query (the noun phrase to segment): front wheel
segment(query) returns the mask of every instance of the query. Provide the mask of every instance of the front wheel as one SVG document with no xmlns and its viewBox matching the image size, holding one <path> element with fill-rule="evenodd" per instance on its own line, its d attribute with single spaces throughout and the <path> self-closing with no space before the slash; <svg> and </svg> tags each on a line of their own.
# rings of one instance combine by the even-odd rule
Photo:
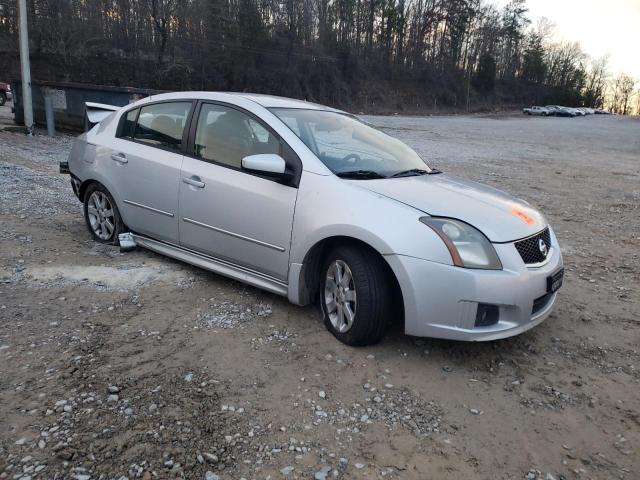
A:
<svg viewBox="0 0 640 480">
<path fill-rule="evenodd" d="M 0 92 L 0 106 L 4 106 L 7 100 L 6 94 L 2 92 Z"/>
<path fill-rule="evenodd" d="M 110 193 L 102 185 L 96 184 L 89 186 L 84 196 L 84 216 L 87 227 L 95 240 L 101 243 L 116 245 L 119 243 L 118 235 L 123 232 L 125 228 L 122 220 L 114 200 Z"/>
<path fill-rule="evenodd" d="M 365 249 L 352 246 L 343 246 L 335 249 L 326 257 L 322 270 L 320 298 L 325 326 L 339 341 L 352 346 L 361 346 L 375 344 L 383 337 L 386 325 L 391 313 L 392 293 L 388 272 L 385 268 L 380 257 Z"/>
</svg>

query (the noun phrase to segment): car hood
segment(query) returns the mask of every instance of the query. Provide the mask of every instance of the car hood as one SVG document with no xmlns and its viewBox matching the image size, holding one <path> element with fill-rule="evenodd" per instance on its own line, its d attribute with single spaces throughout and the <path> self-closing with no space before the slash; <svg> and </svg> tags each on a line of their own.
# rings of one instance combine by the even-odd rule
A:
<svg viewBox="0 0 640 480">
<path fill-rule="evenodd" d="M 494 188 L 471 181 L 443 174 L 433 174 L 392 179 L 370 180 L 352 180 L 351 183 L 413 207 L 431 216 L 438 216 L 459 219 L 479 229 L 493 242 L 508 242 L 529 236 L 539 232 L 547 226 L 544 216 L 525 202 Z"/>
</svg>

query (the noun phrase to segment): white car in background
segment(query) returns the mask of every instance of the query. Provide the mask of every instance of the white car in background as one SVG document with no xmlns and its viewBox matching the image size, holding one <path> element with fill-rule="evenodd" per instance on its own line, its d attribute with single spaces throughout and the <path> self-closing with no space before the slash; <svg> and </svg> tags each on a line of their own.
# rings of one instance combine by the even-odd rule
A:
<svg viewBox="0 0 640 480">
<path fill-rule="evenodd" d="M 568 117 L 576 117 L 577 113 L 570 108 L 557 105 L 547 105 L 546 107 L 549 111 L 551 116 Z"/>
</svg>

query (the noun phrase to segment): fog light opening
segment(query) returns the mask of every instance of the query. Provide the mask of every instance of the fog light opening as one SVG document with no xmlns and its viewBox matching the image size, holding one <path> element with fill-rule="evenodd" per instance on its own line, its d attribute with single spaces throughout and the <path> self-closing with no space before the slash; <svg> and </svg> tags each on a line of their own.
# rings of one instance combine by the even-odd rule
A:
<svg viewBox="0 0 640 480">
<path fill-rule="evenodd" d="M 485 327 L 489 326 L 494 325 L 498 323 L 499 317 L 499 308 L 497 305 L 485 304 L 478 304 L 475 322 L 475 327 Z"/>
</svg>

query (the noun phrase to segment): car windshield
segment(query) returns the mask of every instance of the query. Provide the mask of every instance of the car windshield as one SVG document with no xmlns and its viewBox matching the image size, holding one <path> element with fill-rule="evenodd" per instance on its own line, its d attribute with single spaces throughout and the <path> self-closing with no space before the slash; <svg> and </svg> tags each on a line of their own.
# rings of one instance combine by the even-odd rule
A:
<svg viewBox="0 0 640 480">
<path fill-rule="evenodd" d="M 392 176 L 428 174 L 435 172 L 407 145 L 364 123 L 353 116 L 336 112 L 317 110 L 278 108 L 272 108 L 271 111 L 283 121 L 316 155 L 332 172 L 339 176 L 355 178 L 386 178 Z"/>
</svg>

